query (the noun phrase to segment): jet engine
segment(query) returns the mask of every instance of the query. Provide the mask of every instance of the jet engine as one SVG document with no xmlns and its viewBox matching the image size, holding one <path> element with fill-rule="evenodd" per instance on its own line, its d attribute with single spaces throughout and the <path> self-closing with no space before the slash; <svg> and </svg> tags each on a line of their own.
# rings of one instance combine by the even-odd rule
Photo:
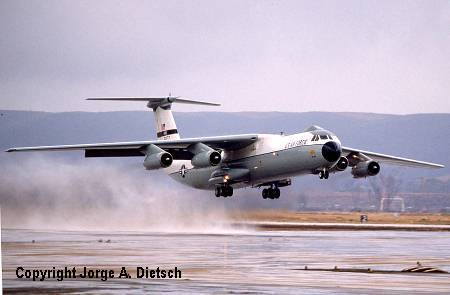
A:
<svg viewBox="0 0 450 295">
<path fill-rule="evenodd" d="M 147 170 L 151 170 L 170 167 L 169 166 L 173 163 L 173 158 L 171 154 L 158 147 L 154 145 L 149 145 L 146 152 L 147 156 L 144 160 L 143 165 Z"/>
<path fill-rule="evenodd" d="M 203 167 L 216 166 L 221 163 L 222 159 L 221 154 L 217 151 L 202 143 L 197 143 L 189 148 L 189 149 L 193 154 L 194 152 L 194 157 L 192 158 L 191 163 L 194 167 L 199 167 L 199 168 Z"/>
<path fill-rule="evenodd" d="M 334 168 L 335 169 L 339 171 L 343 171 L 348 167 L 349 163 L 348 159 L 345 157 L 341 157 L 335 165 Z"/>
<path fill-rule="evenodd" d="M 355 179 L 356 178 L 360 178 L 370 176 L 374 176 L 378 174 L 380 170 L 380 166 L 377 162 L 370 160 L 363 162 L 359 162 L 358 164 L 353 167 L 351 172 Z"/>
<path fill-rule="evenodd" d="M 217 166 L 215 165 L 221 164 L 220 163 L 222 159 L 220 153 L 216 151 L 205 151 L 194 156 L 191 161 L 192 165 L 196 167 L 200 167 Z"/>
</svg>

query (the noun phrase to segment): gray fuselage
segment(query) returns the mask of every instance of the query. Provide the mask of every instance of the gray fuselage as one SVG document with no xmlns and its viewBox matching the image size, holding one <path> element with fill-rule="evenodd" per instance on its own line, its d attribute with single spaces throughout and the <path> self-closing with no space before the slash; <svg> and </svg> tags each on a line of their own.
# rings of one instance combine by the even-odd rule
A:
<svg viewBox="0 0 450 295">
<path fill-rule="evenodd" d="M 193 167 L 190 161 L 174 161 L 171 167 L 166 169 L 168 174 L 174 179 L 184 184 L 198 189 L 213 190 L 218 183 L 211 180 L 213 175 L 220 171 L 231 172 L 243 172 L 238 179 L 231 178 L 229 184 L 236 188 L 253 186 L 304 174 L 313 174 L 322 169 L 328 169 L 334 166 L 340 156 L 340 141 L 335 135 L 328 131 L 323 130 L 319 131 L 305 132 L 288 136 L 278 135 L 260 135 L 255 143 L 242 149 L 230 152 L 222 151 L 223 159 L 221 165 L 202 168 Z M 325 144 L 336 148 L 335 155 L 327 160 L 324 154 Z"/>
</svg>

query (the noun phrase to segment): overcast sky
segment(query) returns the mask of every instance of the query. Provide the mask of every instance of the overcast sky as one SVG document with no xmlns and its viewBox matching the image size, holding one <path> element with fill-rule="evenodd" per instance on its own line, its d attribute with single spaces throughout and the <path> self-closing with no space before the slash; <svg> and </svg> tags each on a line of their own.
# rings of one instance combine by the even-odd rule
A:
<svg viewBox="0 0 450 295">
<path fill-rule="evenodd" d="M 145 109 L 143 103 L 87 102 L 83 98 L 99 96 L 165 96 L 170 92 L 187 98 L 222 102 L 222 107 L 177 106 L 176 110 L 259 111 L 356 111 L 390 113 L 450 112 L 450 1 L 192 1 L 10 1 L 0 0 L 0 109 L 63 111 L 81 110 L 94 111 Z"/>
</svg>

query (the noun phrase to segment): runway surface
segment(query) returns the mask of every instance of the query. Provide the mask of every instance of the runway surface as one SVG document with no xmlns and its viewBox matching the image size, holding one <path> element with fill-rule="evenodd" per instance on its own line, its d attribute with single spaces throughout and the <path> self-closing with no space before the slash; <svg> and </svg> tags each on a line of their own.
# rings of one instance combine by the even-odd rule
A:
<svg viewBox="0 0 450 295">
<path fill-rule="evenodd" d="M 380 270 L 398 270 L 421 263 L 450 271 L 450 236 L 448 232 L 378 231 L 269 231 L 220 229 L 198 233 L 106 232 L 94 232 L 2 230 L 3 286 L 8 293 L 29 291 L 46 293 L 54 292 L 107 293 L 173 292 L 182 293 L 222 293 L 271 294 L 276 293 L 297 294 L 301 293 L 320 294 L 378 294 L 382 293 L 401 294 L 410 292 L 428 294 L 450 294 L 450 276 L 446 274 L 386 274 L 323 272 L 314 272 L 294 270 L 305 266 L 319 268 L 331 268 L 335 266 L 349 268 L 368 268 Z M 182 270 L 182 279 L 110 279 L 104 282 L 99 279 L 86 280 L 80 279 L 34 281 L 16 279 L 17 266 L 33 269 L 70 266 L 113 269 L 118 270 L 122 266 L 133 270 L 138 266 L 153 268 L 171 268 L 176 266 Z"/>
</svg>

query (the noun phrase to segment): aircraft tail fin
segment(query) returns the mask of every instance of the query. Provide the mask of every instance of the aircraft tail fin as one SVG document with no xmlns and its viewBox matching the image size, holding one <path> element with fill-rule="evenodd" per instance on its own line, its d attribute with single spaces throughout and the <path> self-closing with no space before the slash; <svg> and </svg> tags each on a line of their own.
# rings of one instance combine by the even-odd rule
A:
<svg viewBox="0 0 450 295">
<path fill-rule="evenodd" d="M 171 108 L 172 103 L 194 104 L 198 105 L 217 106 L 221 104 L 200 101 L 185 99 L 178 97 L 170 97 L 115 97 L 93 98 L 88 98 L 87 100 L 117 101 L 140 101 L 147 102 L 147 107 L 152 108 L 155 115 L 157 136 L 158 140 L 171 140 L 180 139 L 177 127 L 172 113 Z"/>
</svg>

